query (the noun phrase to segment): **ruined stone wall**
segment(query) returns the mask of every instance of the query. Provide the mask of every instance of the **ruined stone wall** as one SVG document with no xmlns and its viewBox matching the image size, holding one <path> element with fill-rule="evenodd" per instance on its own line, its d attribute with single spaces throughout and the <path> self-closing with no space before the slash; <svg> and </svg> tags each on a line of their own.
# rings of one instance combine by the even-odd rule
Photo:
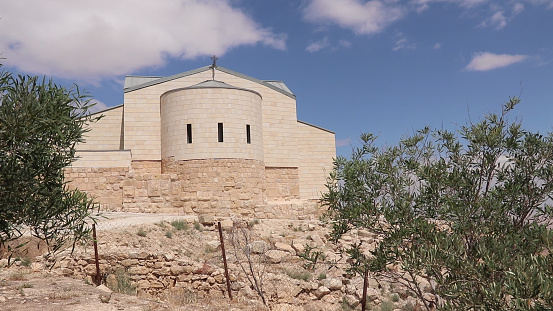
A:
<svg viewBox="0 0 553 311">
<path fill-rule="evenodd" d="M 240 216 L 260 218 L 305 219 L 318 218 L 320 211 L 317 203 L 298 199 L 298 172 L 296 168 L 265 168 L 262 161 L 239 159 L 222 159 L 179 161 L 167 159 L 162 162 L 156 161 L 147 161 L 133 162 L 132 167 L 103 168 L 66 168 L 66 177 L 70 187 L 79 189 L 86 192 L 98 202 L 102 211 L 115 211 L 188 215 Z M 274 202 L 266 202 L 270 194 L 270 198 Z"/>
<path fill-rule="evenodd" d="M 100 204 L 102 210 L 111 211 L 121 211 L 123 207 L 122 203 L 123 189 L 123 183 L 131 174 L 128 167 L 114 167 L 110 168 L 66 168 L 65 173 L 66 180 L 70 181 L 69 188 L 77 188 L 95 198 L 95 201 Z"/>
<path fill-rule="evenodd" d="M 169 173 L 175 174 L 180 192 L 179 200 L 190 206 L 194 212 L 200 214 L 216 214 L 220 216 L 228 216 L 236 213 L 245 216 L 252 215 L 256 205 L 264 204 L 266 200 L 265 196 L 266 186 L 263 162 L 255 160 L 241 159 L 212 159 L 181 161 L 175 161 L 171 158 L 162 160 L 162 170 L 165 174 Z"/>
<path fill-rule="evenodd" d="M 267 200 L 282 200 L 299 199 L 300 195 L 298 168 L 296 167 L 266 167 L 265 172 L 267 183 Z"/>
</svg>

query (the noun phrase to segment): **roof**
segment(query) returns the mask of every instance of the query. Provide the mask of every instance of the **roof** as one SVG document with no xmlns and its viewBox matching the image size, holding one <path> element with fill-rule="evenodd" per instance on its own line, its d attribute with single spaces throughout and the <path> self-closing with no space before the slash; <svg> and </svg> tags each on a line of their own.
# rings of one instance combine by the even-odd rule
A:
<svg viewBox="0 0 553 311">
<path fill-rule="evenodd" d="M 333 134 L 335 134 L 335 132 L 329 130 L 312 124 L 308 123 L 303 121 L 297 120 L 297 122 L 302 124 L 316 128 L 327 132 Z"/>
<path fill-rule="evenodd" d="M 167 77 L 126 76 L 125 80 L 124 91 L 125 93 L 148 87 L 154 85 L 177 79 L 209 70 L 211 70 L 211 66 L 202 67 Z M 220 71 L 257 83 L 265 86 L 287 96 L 295 99 L 295 95 L 290 90 L 282 81 L 264 80 L 260 80 L 226 68 L 218 66 L 215 68 Z"/>
<path fill-rule="evenodd" d="M 125 77 L 124 88 L 125 89 L 138 85 L 142 84 L 159 79 L 164 77 L 156 76 L 137 76 L 129 75 Z"/>
<path fill-rule="evenodd" d="M 216 88 L 232 89 L 246 91 L 254 93 L 261 97 L 261 96 L 262 95 L 255 91 L 248 89 L 237 87 L 226 83 L 221 81 L 213 80 L 207 80 L 200 83 L 187 87 L 170 90 L 165 93 L 164 94 L 176 91 L 190 89 Z"/>
</svg>

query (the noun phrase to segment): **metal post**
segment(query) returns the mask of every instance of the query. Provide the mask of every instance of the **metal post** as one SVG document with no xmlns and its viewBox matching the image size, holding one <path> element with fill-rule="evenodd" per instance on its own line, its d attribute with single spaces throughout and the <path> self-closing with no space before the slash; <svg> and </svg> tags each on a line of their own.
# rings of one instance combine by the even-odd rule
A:
<svg viewBox="0 0 553 311">
<path fill-rule="evenodd" d="M 232 300 L 232 296 L 230 282 L 226 257 L 226 253 L 225 252 L 223 236 L 222 231 L 221 222 L 218 222 L 218 227 L 220 239 L 222 253 L 224 265 L 225 274 L 227 289 L 230 300 Z"/>
<path fill-rule="evenodd" d="M 93 241 L 95 258 L 96 272 L 95 279 L 94 281 L 97 286 L 101 285 L 101 278 L 99 264 L 98 250 L 97 246 L 97 242 L 96 229 L 95 224 L 92 224 L 93 234 Z"/>
<path fill-rule="evenodd" d="M 364 277 L 363 293 L 361 302 L 362 306 L 362 311 L 365 311 L 366 309 L 367 296 L 368 278 L 368 268 L 365 268 Z"/>
</svg>

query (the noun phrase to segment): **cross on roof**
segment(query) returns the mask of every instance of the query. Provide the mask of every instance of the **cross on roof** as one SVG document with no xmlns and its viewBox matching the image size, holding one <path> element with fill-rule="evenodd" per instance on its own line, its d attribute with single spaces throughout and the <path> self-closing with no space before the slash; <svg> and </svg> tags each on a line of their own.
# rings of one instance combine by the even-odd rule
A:
<svg viewBox="0 0 553 311">
<path fill-rule="evenodd" d="M 217 67 L 216 62 L 218 59 L 214 54 L 211 58 L 213 62 L 211 66 L 212 72 L 212 80 L 214 80 L 215 72 L 215 68 Z"/>
</svg>

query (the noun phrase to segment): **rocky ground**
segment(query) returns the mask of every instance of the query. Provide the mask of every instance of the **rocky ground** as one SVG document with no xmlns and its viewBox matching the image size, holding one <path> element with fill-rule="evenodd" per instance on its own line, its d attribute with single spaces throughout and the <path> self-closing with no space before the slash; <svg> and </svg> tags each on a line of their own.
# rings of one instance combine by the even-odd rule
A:
<svg viewBox="0 0 553 311">
<path fill-rule="evenodd" d="M 363 280 L 360 276 L 348 275 L 346 259 L 341 256 L 341 249 L 361 240 L 370 248 L 379 237 L 363 230 L 344 236 L 337 244 L 329 243 L 329 229 L 319 221 L 214 219 L 208 216 L 199 218 L 167 215 L 110 214 L 97 225 L 103 282 L 108 286 L 95 287 L 92 283 L 95 267 L 93 263 L 94 254 L 91 244 L 80 245 L 73 254 L 62 252 L 54 262 L 44 259 L 36 249 L 36 243 L 30 243 L 27 253 L 16 254 L 17 260 L 11 267 L 6 267 L 7 259 L 0 260 L 0 310 L 77 310 L 291 310 L 304 311 L 327 310 L 360 310 Z M 368 310 L 418 310 L 415 299 L 406 291 L 397 285 L 370 280 L 368 291 Z M 243 253 L 234 251 L 230 238 L 238 238 L 240 232 L 248 235 L 252 266 L 263 282 L 262 288 L 268 307 L 264 305 L 239 264 L 243 263 L 249 275 L 250 270 Z M 222 253 L 216 224 L 220 220 L 224 229 L 225 246 L 228 259 L 233 300 L 228 299 L 223 271 Z"/>
</svg>

